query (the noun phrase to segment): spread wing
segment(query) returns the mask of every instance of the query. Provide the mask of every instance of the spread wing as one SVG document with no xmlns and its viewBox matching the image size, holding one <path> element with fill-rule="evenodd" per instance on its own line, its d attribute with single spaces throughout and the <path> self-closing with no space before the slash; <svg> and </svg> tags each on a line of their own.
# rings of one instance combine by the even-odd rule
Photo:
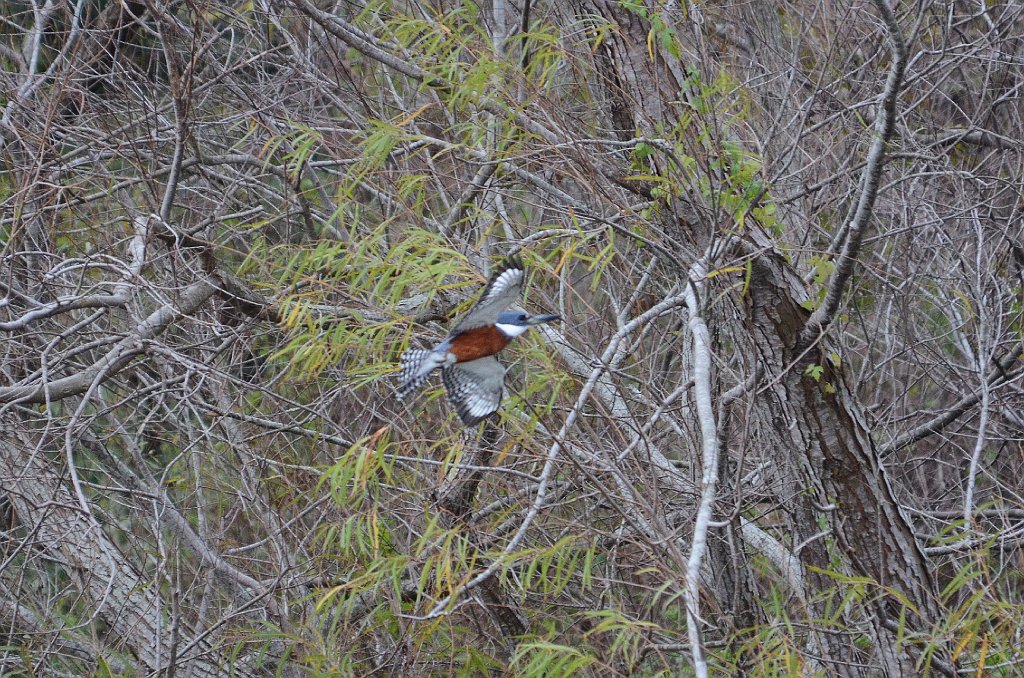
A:
<svg viewBox="0 0 1024 678">
<path fill-rule="evenodd" d="M 505 369 L 492 355 L 475 360 L 446 366 L 442 369 L 442 377 L 448 398 L 465 426 L 472 426 L 495 412 L 499 408 L 503 394 Z"/>
<path fill-rule="evenodd" d="M 494 323 L 499 314 L 522 299 L 525 274 L 522 264 L 517 259 L 509 259 L 490 279 L 479 300 L 463 319 L 458 322 L 452 331 L 452 335 L 474 328 Z"/>
</svg>

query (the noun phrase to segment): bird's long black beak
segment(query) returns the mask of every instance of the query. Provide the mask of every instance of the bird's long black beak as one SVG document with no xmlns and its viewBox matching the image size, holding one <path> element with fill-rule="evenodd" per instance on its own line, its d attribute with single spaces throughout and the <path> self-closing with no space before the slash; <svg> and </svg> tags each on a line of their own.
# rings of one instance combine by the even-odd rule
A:
<svg viewBox="0 0 1024 678">
<path fill-rule="evenodd" d="M 527 322 L 531 325 L 537 325 L 549 322 L 556 321 L 561 319 L 561 315 L 552 313 L 553 314 L 541 314 L 536 316 L 532 316 Z"/>
</svg>

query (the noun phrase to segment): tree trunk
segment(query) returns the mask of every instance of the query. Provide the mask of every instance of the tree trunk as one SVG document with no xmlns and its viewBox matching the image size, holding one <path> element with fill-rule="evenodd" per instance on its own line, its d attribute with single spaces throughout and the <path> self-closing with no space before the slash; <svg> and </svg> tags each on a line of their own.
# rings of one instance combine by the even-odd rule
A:
<svg viewBox="0 0 1024 678">
<path fill-rule="evenodd" d="M 869 673 L 867 658 L 857 648 L 856 635 L 867 634 L 880 663 L 890 675 L 913 675 L 915 661 L 899 643 L 893 630 L 903 616 L 893 594 L 905 596 L 921 615 L 907 614 L 912 630 L 927 631 L 940 619 L 937 594 L 926 560 L 892 492 L 853 393 L 846 387 L 843 364 L 834 362 L 827 340 L 801 349 L 795 345 L 809 315 L 798 303 L 807 297 L 801 280 L 773 249 L 775 243 L 756 238 L 761 248 L 754 253 L 746 321 L 736 314 L 719 313 L 719 335 L 751 348 L 762 374 L 750 422 L 762 451 L 783 457 L 776 460 L 784 471 L 777 501 L 792 523 L 791 545 L 808 571 L 812 622 L 837 614 L 848 634 L 829 629 L 814 633 L 809 654 L 821 653 L 823 661 L 838 675 L 863 676 Z M 617 130 L 630 121 L 642 135 L 672 124 L 684 112 L 675 102 L 686 99 L 682 64 L 660 50 L 651 58 L 648 38 L 659 29 L 636 12 L 606 2 L 586 2 L 575 5 L 579 20 L 598 15 L 617 28 L 595 51 L 594 67 L 601 77 L 591 84 L 596 99 L 610 101 Z M 715 233 L 734 229 L 724 215 L 693 221 L 663 217 L 664 230 L 677 233 L 678 255 L 692 260 Z M 871 619 L 849 618 L 845 609 L 834 609 L 841 599 L 821 600 L 823 592 L 841 593 L 843 576 L 869 578 L 877 588 L 864 592 L 869 599 L 877 598 Z M 729 589 L 716 594 L 716 600 L 737 600 L 751 594 L 740 572 L 723 580 Z M 699 36 L 690 46 L 689 59 L 700 59 L 703 49 Z M 708 150 L 705 142 L 695 145 L 694 156 L 699 160 Z M 813 365 L 822 368 L 817 380 L 804 372 Z M 720 564 L 726 553 L 719 546 L 711 554 Z M 739 608 L 757 609 L 756 601 L 747 598 Z M 706 215 L 722 214 L 710 206 L 701 211 Z M 698 171 L 714 172 L 702 166 Z"/>
<path fill-rule="evenodd" d="M 914 675 L 914 662 L 897 643 L 893 628 L 905 614 L 913 630 L 927 631 L 940 620 L 937 592 L 925 557 L 914 536 L 911 525 L 896 500 L 855 397 L 846 384 L 843 367 L 825 339 L 801 351 L 796 342 L 809 313 L 794 300 L 798 292 L 784 282 L 795 278 L 777 254 L 764 254 L 753 260 L 749 307 L 750 333 L 759 363 L 766 369 L 753 414 L 761 448 L 775 451 L 787 473 L 782 508 L 793 515 L 793 546 L 802 545 L 799 554 L 817 591 L 836 588 L 838 574 L 870 578 L 872 589 L 865 592 L 868 598 L 877 598 L 871 623 L 874 647 L 891 675 Z M 833 661 L 838 674 L 867 675 L 853 665 L 858 664 L 852 636 L 823 632 L 817 636 L 827 661 Z M 919 616 L 902 609 L 892 593 L 904 596 L 918 610 Z M 820 609 L 815 612 L 820 616 L 833 611 Z"/>
</svg>

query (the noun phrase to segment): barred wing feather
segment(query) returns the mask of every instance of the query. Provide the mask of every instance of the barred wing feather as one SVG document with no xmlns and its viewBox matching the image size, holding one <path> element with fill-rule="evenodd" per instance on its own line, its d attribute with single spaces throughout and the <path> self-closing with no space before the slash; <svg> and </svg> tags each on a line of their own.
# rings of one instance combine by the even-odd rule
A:
<svg viewBox="0 0 1024 678">
<path fill-rule="evenodd" d="M 466 426 L 473 426 L 495 412 L 499 408 L 503 394 L 505 369 L 493 356 L 447 366 L 442 369 L 442 378 L 449 400 Z"/>
<path fill-rule="evenodd" d="M 403 400 L 421 387 L 436 366 L 433 355 L 433 351 L 422 349 L 410 349 L 403 353 L 400 360 L 399 385 L 397 395 L 399 400 Z"/>
</svg>

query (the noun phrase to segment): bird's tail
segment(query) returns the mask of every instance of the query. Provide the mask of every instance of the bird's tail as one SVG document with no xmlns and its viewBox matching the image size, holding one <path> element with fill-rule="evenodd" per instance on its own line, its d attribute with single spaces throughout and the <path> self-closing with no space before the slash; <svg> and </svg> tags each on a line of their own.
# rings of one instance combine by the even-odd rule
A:
<svg viewBox="0 0 1024 678">
<path fill-rule="evenodd" d="M 399 384 L 397 395 L 398 399 L 402 400 L 420 388 L 432 372 L 445 363 L 445 357 L 435 351 L 423 349 L 410 349 L 403 353 L 400 361 Z"/>
</svg>

